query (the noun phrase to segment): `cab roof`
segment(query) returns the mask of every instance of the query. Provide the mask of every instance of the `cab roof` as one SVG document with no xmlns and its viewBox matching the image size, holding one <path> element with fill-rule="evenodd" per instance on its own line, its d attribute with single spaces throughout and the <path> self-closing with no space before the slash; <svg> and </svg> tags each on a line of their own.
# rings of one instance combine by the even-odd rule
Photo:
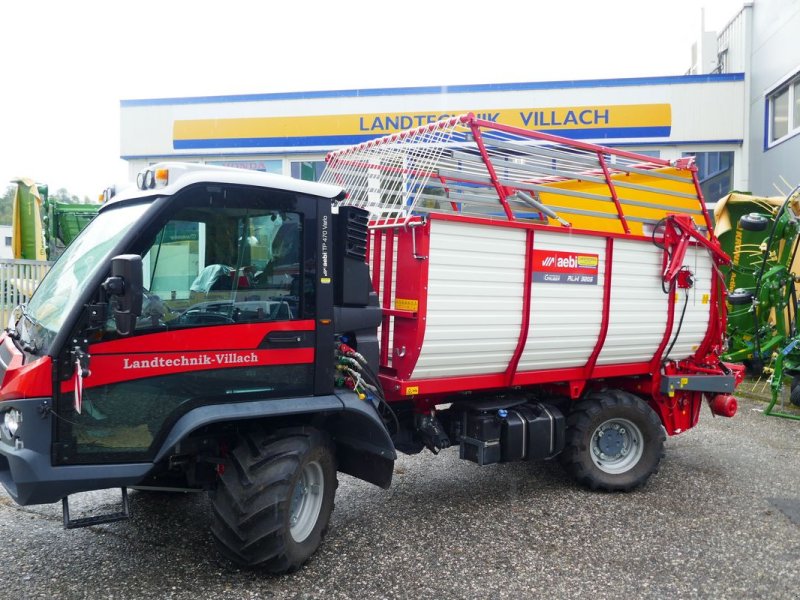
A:
<svg viewBox="0 0 800 600">
<path fill-rule="evenodd" d="M 108 204 L 148 197 L 155 195 L 164 196 L 172 195 L 189 186 L 200 183 L 241 185 L 275 189 L 332 199 L 337 199 L 343 196 L 342 188 L 332 185 L 300 180 L 285 176 L 244 169 L 204 164 L 172 162 L 163 162 L 149 166 L 137 175 L 137 185 L 131 186 L 111 198 Z"/>
</svg>

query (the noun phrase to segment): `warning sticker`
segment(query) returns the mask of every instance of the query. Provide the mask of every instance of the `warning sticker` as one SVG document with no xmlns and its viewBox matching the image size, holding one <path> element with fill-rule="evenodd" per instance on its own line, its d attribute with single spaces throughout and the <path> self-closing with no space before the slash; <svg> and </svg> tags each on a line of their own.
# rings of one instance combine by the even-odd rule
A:
<svg viewBox="0 0 800 600">
<path fill-rule="evenodd" d="M 418 311 L 418 300 L 413 299 L 395 298 L 395 307 L 397 310 Z"/>
<path fill-rule="evenodd" d="M 549 250 L 533 250 L 533 270 L 532 275 L 533 282 L 564 284 L 581 284 L 596 285 L 598 280 L 598 271 L 599 259 L 597 254 L 590 254 Z"/>
</svg>

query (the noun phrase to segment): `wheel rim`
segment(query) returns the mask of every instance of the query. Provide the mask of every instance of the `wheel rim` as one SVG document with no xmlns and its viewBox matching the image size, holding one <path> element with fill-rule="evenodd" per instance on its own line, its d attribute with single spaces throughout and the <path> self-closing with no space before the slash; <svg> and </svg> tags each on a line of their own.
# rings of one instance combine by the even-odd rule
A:
<svg viewBox="0 0 800 600">
<path fill-rule="evenodd" d="M 302 542 L 310 535 L 316 524 L 321 511 L 324 489 L 323 471 L 321 465 L 315 461 L 305 465 L 297 481 L 291 497 L 290 515 L 289 519 L 290 525 L 290 533 L 295 542 Z"/>
<path fill-rule="evenodd" d="M 644 446 L 642 433 L 638 426 L 626 419 L 616 418 L 607 420 L 598 426 L 592 435 L 590 452 L 594 463 L 601 471 L 611 474 L 619 474 L 629 471 L 638 463 L 643 453 Z"/>
</svg>

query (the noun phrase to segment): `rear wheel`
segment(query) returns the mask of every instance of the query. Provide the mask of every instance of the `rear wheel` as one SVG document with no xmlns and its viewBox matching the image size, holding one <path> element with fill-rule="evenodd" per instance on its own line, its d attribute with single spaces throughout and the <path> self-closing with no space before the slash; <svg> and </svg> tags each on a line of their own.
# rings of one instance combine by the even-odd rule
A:
<svg viewBox="0 0 800 600">
<path fill-rule="evenodd" d="M 574 407 L 567 420 L 566 445 L 560 456 L 562 465 L 577 481 L 588 488 L 609 491 L 628 491 L 641 486 L 656 472 L 664 453 L 665 434 L 658 416 L 647 404 L 634 395 L 618 390 L 594 394 Z"/>
<path fill-rule="evenodd" d="M 212 531 L 221 553 L 238 565 L 261 568 L 277 574 L 296 570 L 315 552 L 326 532 L 334 504 L 335 489 L 337 484 L 335 459 L 329 442 L 322 432 L 309 428 L 282 431 L 269 435 L 261 431 L 253 431 L 242 434 L 211 497 L 214 517 Z"/>
<path fill-rule="evenodd" d="M 800 407 L 800 375 L 795 375 L 792 380 L 790 387 L 790 400 L 793 405 Z"/>
</svg>

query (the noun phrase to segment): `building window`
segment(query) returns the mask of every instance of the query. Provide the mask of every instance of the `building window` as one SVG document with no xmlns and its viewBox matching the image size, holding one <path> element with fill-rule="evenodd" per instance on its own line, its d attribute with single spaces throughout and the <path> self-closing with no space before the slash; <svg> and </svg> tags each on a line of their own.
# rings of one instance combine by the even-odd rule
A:
<svg viewBox="0 0 800 600">
<path fill-rule="evenodd" d="M 794 83 L 792 87 L 793 91 L 793 129 L 796 130 L 800 127 L 800 79 Z"/>
<path fill-rule="evenodd" d="M 257 160 L 231 160 L 207 161 L 206 164 L 244 169 L 253 170 L 275 174 L 283 174 L 283 159 Z"/>
<path fill-rule="evenodd" d="M 291 176 L 294 178 L 309 181 L 319 181 L 319 180 L 326 165 L 325 161 L 293 161 L 291 164 Z"/>
<path fill-rule="evenodd" d="M 719 50 L 717 58 L 717 68 L 714 70 L 719 73 L 728 73 L 729 63 L 728 48 Z"/>
<path fill-rule="evenodd" d="M 706 203 L 713 204 L 732 190 L 732 186 L 734 171 L 734 153 L 730 151 L 726 152 L 711 152 L 683 153 L 683 156 L 694 156 L 698 172 L 698 177 L 703 195 Z"/>
<path fill-rule="evenodd" d="M 800 74 L 796 76 L 767 95 L 768 125 L 768 147 L 782 141 L 786 138 L 800 133 Z"/>
<path fill-rule="evenodd" d="M 634 149 L 630 149 L 630 151 L 636 154 L 652 158 L 661 159 L 661 154 L 660 150 L 650 150 Z M 628 148 L 621 148 L 624 149 Z"/>
<path fill-rule="evenodd" d="M 4 242 L 6 247 L 10 247 L 12 244 L 12 237 L 10 236 L 5 236 L 4 238 Z"/>
</svg>

